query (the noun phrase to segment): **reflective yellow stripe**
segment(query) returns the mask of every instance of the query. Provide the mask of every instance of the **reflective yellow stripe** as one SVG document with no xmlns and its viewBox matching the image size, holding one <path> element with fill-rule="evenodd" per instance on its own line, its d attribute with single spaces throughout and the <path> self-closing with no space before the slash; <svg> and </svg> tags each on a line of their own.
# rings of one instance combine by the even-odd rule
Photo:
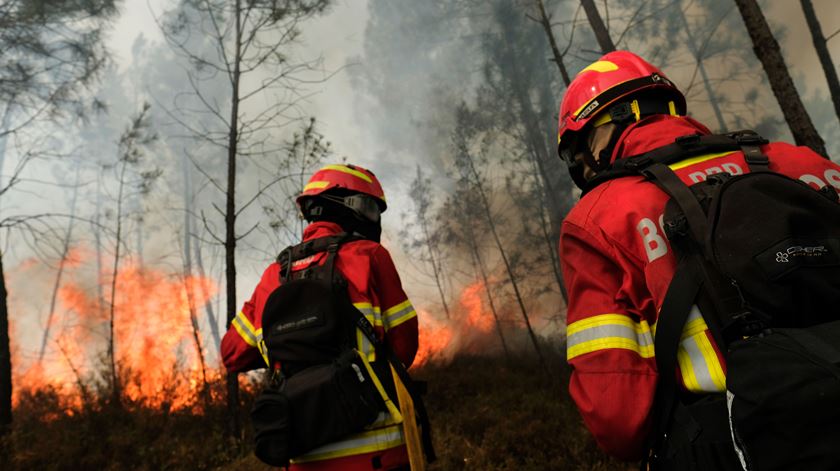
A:
<svg viewBox="0 0 840 471">
<path fill-rule="evenodd" d="M 353 306 L 360 311 L 369 322 L 375 327 L 384 327 L 381 312 L 379 306 L 374 306 L 368 302 L 363 302 L 361 303 L 353 303 Z M 362 332 L 358 329 L 356 329 L 357 346 L 359 350 L 367 356 L 368 361 L 376 361 L 376 356 L 375 351 L 372 344 Z"/>
<path fill-rule="evenodd" d="M 708 328 L 696 304 L 690 313 L 689 318 L 683 330 L 677 356 L 681 376 L 686 387 L 690 392 L 705 393 L 721 392 L 725 390 L 725 377 L 722 366 L 707 333 Z"/>
<path fill-rule="evenodd" d="M 417 316 L 416 311 L 408 299 L 402 303 L 396 305 L 386 310 L 383 314 L 383 323 L 386 330 L 393 328 Z"/>
<path fill-rule="evenodd" d="M 253 326 L 244 314 L 244 313 L 240 311 L 231 323 L 231 324 L 239 334 L 242 339 L 249 345 L 253 347 L 257 347 L 258 341 L 256 332 Z"/>
<path fill-rule="evenodd" d="M 669 101 L 668 104 L 670 116 L 678 116 L 678 114 L 675 107 L 675 103 L 673 101 Z"/>
<path fill-rule="evenodd" d="M 735 151 L 729 151 L 727 152 L 709 154 L 705 155 L 684 160 L 669 166 L 672 170 L 678 170 L 683 168 L 710 160 L 730 155 Z"/>
<path fill-rule="evenodd" d="M 638 354 L 643 358 L 652 358 L 654 355 L 654 349 L 652 344 L 643 346 L 639 345 L 638 343 L 628 339 L 619 337 L 611 337 L 586 342 L 567 348 L 567 361 L 584 354 L 607 349 L 623 349 L 633 351 Z"/>
<path fill-rule="evenodd" d="M 328 187 L 331 183 L 327 181 L 313 181 L 311 182 L 310 182 L 304 187 L 303 192 L 305 192 L 314 189 L 320 189 Z"/>
<path fill-rule="evenodd" d="M 681 340 L 694 336 L 700 333 L 704 332 L 709 328 L 702 317 L 697 317 L 699 318 L 692 319 L 686 322 L 686 324 L 681 335 Z"/>
<path fill-rule="evenodd" d="M 725 374 L 719 361 L 715 350 L 708 337 L 704 331 L 702 336 L 698 336 L 696 340 L 701 349 L 703 355 L 706 360 L 707 367 L 709 368 L 709 373 L 717 391 L 724 391 L 726 388 Z"/>
<path fill-rule="evenodd" d="M 650 358 L 654 356 L 653 338 L 648 323 L 643 320 L 636 322 L 628 316 L 620 314 L 603 314 L 574 322 L 567 327 L 567 361 L 584 354 L 607 349 L 622 349 L 634 351 L 643 358 Z"/>
<path fill-rule="evenodd" d="M 602 314 L 577 321 L 571 324 L 567 328 L 567 337 L 585 329 L 597 326 L 613 324 L 624 325 L 628 326 L 632 328 L 641 327 L 639 323 L 634 322 L 630 317 L 622 314 Z M 643 321 L 643 325 L 646 327 L 647 323 Z M 644 327 L 642 331 L 650 330 Z"/>
<path fill-rule="evenodd" d="M 333 170 L 338 171 L 352 175 L 361 179 L 368 183 L 372 183 L 372 179 L 364 173 L 346 166 L 342 165 L 327 165 L 320 170 Z"/>
<path fill-rule="evenodd" d="M 268 350 L 263 338 L 263 333 L 262 328 L 257 331 L 257 339 L 258 337 L 257 347 L 264 361 L 267 366 L 271 366 L 268 355 Z"/>
<path fill-rule="evenodd" d="M 353 306 L 364 314 L 367 319 L 375 326 L 383 326 L 383 322 L 382 317 L 381 310 L 379 306 L 372 306 L 372 304 L 368 302 L 364 302 L 360 303 L 353 303 Z"/>
<path fill-rule="evenodd" d="M 368 372 L 376 388 L 384 402 L 395 423 L 402 423 L 403 418 L 399 410 L 387 394 L 378 377 L 363 354 L 357 350 L 356 352 L 359 356 Z"/>
<path fill-rule="evenodd" d="M 300 463 L 312 461 L 317 461 L 390 449 L 405 444 L 401 425 L 392 425 L 380 429 L 372 430 L 353 435 L 344 440 L 317 448 L 302 456 L 291 460 L 292 463 Z"/>
<path fill-rule="evenodd" d="M 678 350 L 677 358 L 682 378 L 686 388 L 690 391 L 697 391 L 701 390 L 700 386 L 695 375 L 691 355 L 686 351 L 685 346 L 681 344 Z M 687 339 L 688 342 L 693 341 L 693 339 Z"/>
</svg>

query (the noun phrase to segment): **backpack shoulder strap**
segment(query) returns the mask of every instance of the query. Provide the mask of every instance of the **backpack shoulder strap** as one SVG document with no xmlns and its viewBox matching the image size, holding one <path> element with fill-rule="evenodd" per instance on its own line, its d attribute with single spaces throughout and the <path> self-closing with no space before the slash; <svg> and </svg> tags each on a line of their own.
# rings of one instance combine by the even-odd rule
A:
<svg viewBox="0 0 840 471">
<path fill-rule="evenodd" d="M 651 436 L 653 450 L 658 450 L 672 415 L 679 391 L 675 374 L 677 362 L 677 355 L 683 329 L 703 284 L 703 279 L 697 269 L 699 263 L 696 255 L 686 255 L 678 262 L 676 271 L 663 301 L 658 318 L 654 341 L 654 347 L 658 376 L 654 414 L 654 432 Z"/>
<path fill-rule="evenodd" d="M 386 358 L 410 395 L 415 407 L 421 428 L 421 439 L 426 460 L 430 463 L 436 461 L 436 456 L 431 437 L 431 431 L 427 411 L 417 386 L 410 376 L 407 370 L 391 348 L 387 341 L 380 340 L 371 324 L 357 308 L 353 307 L 350 314 L 354 317 L 355 325 L 371 343 L 377 352 Z"/>
<path fill-rule="evenodd" d="M 310 240 L 296 245 L 290 246 L 285 249 L 277 256 L 276 261 L 281 267 L 280 271 L 281 281 L 288 280 L 291 275 L 291 270 L 294 262 L 322 252 L 328 252 L 327 259 L 322 267 L 329 276 L 327 279 L 332 279 L 334 275 L 334 260 L 341 245 L 350 241 L 364 239 L 359 234 L 342 232 L 338 234 Z"/>
<path fill-rule="evenodd" d="M 600 172 L 588 182 L 582 193 L 585 194 L 601 184 L 620 177 L 641 175 L 642 170 L 655 163 L 660 163 L 667 166 L 689 158 L 708 154 L 740 150 L 744 152 L 746 161 L 751 171 L 766 171 L 770 161 L 761 151 L 759 146 L 770 142 L 753 131 L 745 130 L 725 134 L 713 134 L 709 135 L 693 134 L 677 137 L 673 143 L 652 150 L 645 153 L 618 160 L 606 169 Z"/>
</svg>

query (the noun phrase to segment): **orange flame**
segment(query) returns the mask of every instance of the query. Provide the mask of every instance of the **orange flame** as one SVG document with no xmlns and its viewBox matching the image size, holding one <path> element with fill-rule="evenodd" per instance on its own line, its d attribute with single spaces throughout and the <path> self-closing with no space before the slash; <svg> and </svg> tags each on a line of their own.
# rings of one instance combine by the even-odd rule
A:
<svg viewBox="0 0 840 471">
<path fill-rule="evenodd" d="M 418 352 L 415 358 L 414 365 L 419 366 L 431 361 L 445 361 L 450 359 L 459 351 L 471 351 L 476 353 L 484 350 L 487 345 L 487 340 L 495 329 L 495 320 L 491 312 L 485 309 L 485 302 L 486 290 L 483 282 L 477 281 L 465 287 L 461 292 L 459 306 L 451 312 L 451 319 L 441 320 L 425 312 L 419 312 L 420 331 Z"/>
<path fill-rule="evenodd" d="M 114 342 L 115 358 L 121 374 L 123 393 L 128 400 L 153 407 L 166 406 L 177 409 L 189 406 L 203 385 L 201 366 L 193 337 L 188 289 L 192 298 L 192 306 L 201 306 L 216 293 L 216 286 L 211 280 L 195 276 L 170 275 L 163 271 L 139 266 L 127 261 L 119 271 L 114 306 Z M 104 365 L 91 360 L 100 357 L 107 351 L 107 334 L 110 315 L 110 282 L 104 291 L 104 300 L 99 298 L 96 287 L 82 284 L 84 277 L 73 275 L 80 266 L 73 258 L 69 262 L 70 275 L 59 291 L 60 306 L 53 323 L 57 324 L 49 344 L 50 352 L 40 363 L 22 355 L 20 345 L 16 345 L 14 358 L 16 391 L 14 402 L 18 403 L 20 390 L 50 387 L 68 398 L 68 407 L 80 405 L 80 385 L 86 378 L 102 369 Z"/>
</svg>

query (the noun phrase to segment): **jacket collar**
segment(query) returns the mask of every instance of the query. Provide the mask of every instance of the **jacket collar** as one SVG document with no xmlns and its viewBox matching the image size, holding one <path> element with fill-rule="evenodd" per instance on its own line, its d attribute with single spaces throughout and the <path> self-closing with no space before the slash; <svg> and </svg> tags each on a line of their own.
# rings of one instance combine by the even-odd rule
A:
<svg viewBox="0 0 840 471">
<path fill-rule="evenodd" d="M 647 117 L 627 127 L 620 137 L 612 155 L 611 161 L 632 156 L 639 155 L 657 148 L 673 143 L 676 138 L 681 136 L 699 133 L 705 135 L 711 134 L 710 130 L 704 125 L 690 117 L 674 116 L 660 114 Z"/>
<path fill-rule="evenodd" d="M 322 221 L 311 222 L 304 230 L 303 235 L 303 241 L 306 241 L 338 234 L 344 231 L 340 225 L 333 222 Z"/>
</svg>

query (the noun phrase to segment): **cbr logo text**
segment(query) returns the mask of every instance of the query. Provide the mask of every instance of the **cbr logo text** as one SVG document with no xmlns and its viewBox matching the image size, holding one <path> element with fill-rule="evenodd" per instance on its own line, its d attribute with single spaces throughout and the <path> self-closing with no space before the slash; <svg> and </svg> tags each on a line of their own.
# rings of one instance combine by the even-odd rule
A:
<svg viewBox="0 0 840 471">
<path fill-rule="evenodd" d="M 788 247 L 784 252 L 781 251 L 776 253 L 776 261 L 782 263 L 788 263 L 790 257 L 797 257 L 806 256 L 810 257 L 817 256 L 821 256 L 830 252 L 823 246 L 813 246 L 809 247 L 797 246 Z"/>
</svg>

